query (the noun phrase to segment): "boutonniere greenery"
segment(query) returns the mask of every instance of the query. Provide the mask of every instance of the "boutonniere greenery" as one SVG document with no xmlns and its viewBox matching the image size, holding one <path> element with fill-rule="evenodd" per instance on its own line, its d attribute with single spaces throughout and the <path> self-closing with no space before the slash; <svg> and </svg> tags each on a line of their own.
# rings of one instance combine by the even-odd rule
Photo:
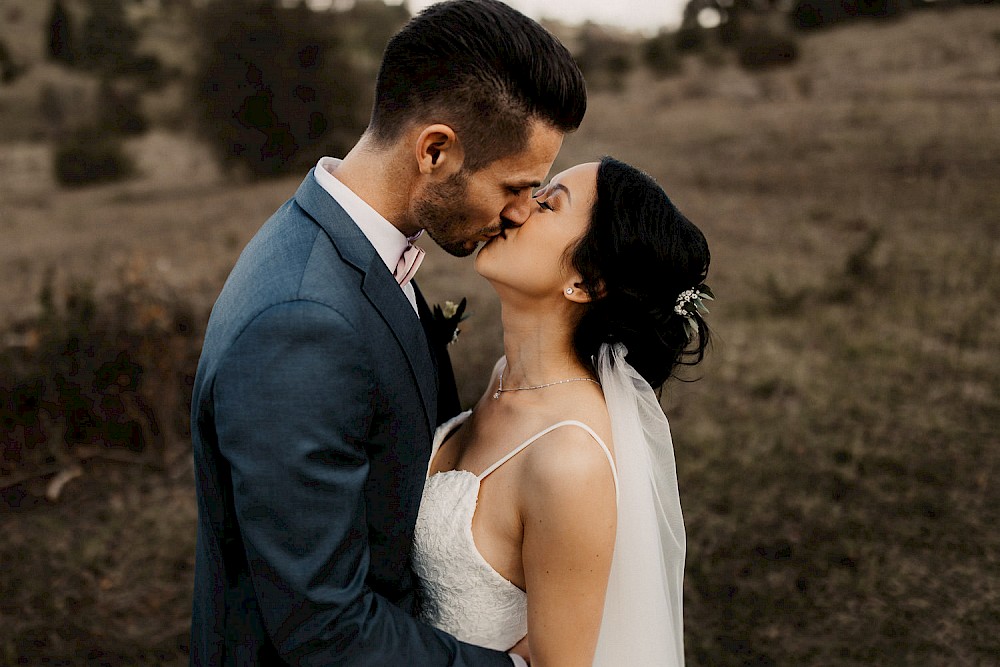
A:
<svg viewBox="0 0 1000 667">
<path fill-rule="evenodd" d="M 435 331 L 438 339 L 442 344 L 449 345 L 456 341 L 461 331 L 458 325 L 470 316 L 466 314 L 467 298 L 462 298 L 460 302 L 446 301 L 442 304 L 434 305 L 432 311 Z"/>
</svg>

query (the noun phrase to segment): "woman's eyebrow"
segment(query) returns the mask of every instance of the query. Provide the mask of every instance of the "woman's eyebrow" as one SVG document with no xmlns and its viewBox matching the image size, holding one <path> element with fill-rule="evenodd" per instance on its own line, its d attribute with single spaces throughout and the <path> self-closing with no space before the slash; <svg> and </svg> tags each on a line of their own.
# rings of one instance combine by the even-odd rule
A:
<svg viewBox="0 0 1000 667">
<path fill-rule="evenodd" d="M 556 183 L 550 183 L 534 195 L 536 197 L 544 195 L 551 196 L 553 190 L 561 190 L 566 194 L 568 202 L 572 205 L 572 197 L 569 188 L 563 184 L 558 182 Z"/>
<path fill-rule="evenodd" d="M 572 205 L 572 198 L 571 193 L 568 187 L 561 183 L 550 184 L 550 188 L 553 190 L 562 190 L 566 194 L 568 202 Z"/>
</svg>

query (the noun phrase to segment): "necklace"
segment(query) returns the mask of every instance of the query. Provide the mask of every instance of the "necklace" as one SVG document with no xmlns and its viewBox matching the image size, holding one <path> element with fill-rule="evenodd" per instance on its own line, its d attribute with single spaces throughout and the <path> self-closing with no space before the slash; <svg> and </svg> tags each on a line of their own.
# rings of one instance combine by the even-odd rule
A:
<svg viewBox="0 0 1000 667">
<path fill-rule="evenodd" d="M 500 371 L 498 388 L 493 395 L 494 400 L 499 399 L 500 395 L 505 392 L 532 390 L 539 389 L 556 385 L 580 381 L 588 381 L 600 385 L 598 381 L 588 377 L 583 377 L 571 378 L 543 384 L 530 386 L 507 388 L 503 388 L 503 379 L 505 368 Z"/>
</svg>

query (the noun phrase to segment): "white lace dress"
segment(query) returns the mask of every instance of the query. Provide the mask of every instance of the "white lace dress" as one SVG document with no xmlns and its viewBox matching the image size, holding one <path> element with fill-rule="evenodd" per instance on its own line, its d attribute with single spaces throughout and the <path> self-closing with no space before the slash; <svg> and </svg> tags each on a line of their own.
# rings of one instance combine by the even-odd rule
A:
<svg viewBox="0 0 1000 667">
<path fill-rule="evenodd" d="M 422 596 L 421 616 L 424 621 L 466 642 L 498 650 L 508 650 L 527 634 L 527 594 L 498 573 L 480 554 L 473 539 L 472 520 L 476 509 L 480 485 L 483 479 L 539 438 L 557 428 L 568 425 L 577 426 L 587 431 L 603 449 L 612 467 L 617 489 L 617 474 L 608 448 L 591 428 L 578 421 L 565 421 L 552 425 L 527 440 L 479 475 L 463 470 L 443 471 L 430 476 L 425 485 L 414 534 L 413 553 L 414 569 L 420 580 Z M 432 460 L 446 437 L 472 413 L 464 412 L 440 427 L 435 434 L 431 456 Z"/>
</svg>

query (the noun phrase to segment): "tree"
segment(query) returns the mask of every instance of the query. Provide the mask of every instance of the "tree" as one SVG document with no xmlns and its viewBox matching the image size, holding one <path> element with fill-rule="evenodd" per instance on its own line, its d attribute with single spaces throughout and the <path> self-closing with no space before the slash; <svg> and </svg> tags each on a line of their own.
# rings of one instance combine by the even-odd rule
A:
<svg viewBox="0 0 1000 667">
<path fill-rule="evenodd" d="M 664 77 L 677 74 L 681 71 L 682 65 L 674 34 L 662 29 L 658 34 L 648 39 L 643 46 L 642 53 L 643 59 L 647 67 L 658 77 Z"/>
<path fill-rule="evenodd" d="M 598 24 L 587 22 L 581 29 L 578 39 L 578 45 L 573 55 L 580 69 L 587 79 L 589 85 L 596 89 L 603 88 L 621 91 L 624 87 L 626 77 L 634 65 L 633 59 L 636 44 L 622 36 L 614 34 Z"/>
<path fill-rule="evenodd" d="M 315 13 L 304 6 L 285 8 L 251 0 L 231 0 L 206 6 L 197 23 L 203 27 L 195 93 L 198 102 L 199 126 L 225 167 L 239 166 L 256 175 L 272 175 L 300 169 L 314 162 L 321 153 L 340 155 L 350 148 L 367 124 L 371 95 L 368 73 L 359 70 L 339 37 L 346 28 L 337 22 L 349 20 L 341 13 Z"/>
<path fill-rule="evenodd" d="M 48 23 L 49 27 L 48 55 L 50 59 L 72 66 L 76 60 L 76 48 L 70 16 L 61 0 L 54 0 Z"/>
<path fill-rule="evenodd" d="M 140 36 L 128 20 L 121 0 L 90 0 L 89 14 L 83 25 L 82 38 L 82 63 L 84 67 L 113 74 L 125 72 L 136 62 L 136 50 Z"/>
</svg>

